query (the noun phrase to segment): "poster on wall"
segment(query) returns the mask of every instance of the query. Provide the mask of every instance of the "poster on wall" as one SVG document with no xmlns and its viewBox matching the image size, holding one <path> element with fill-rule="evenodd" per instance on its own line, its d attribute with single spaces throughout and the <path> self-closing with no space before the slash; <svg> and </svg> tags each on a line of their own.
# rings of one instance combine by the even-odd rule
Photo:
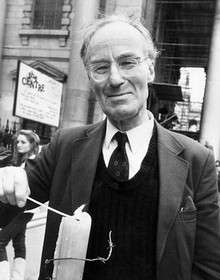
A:
<svg viewBox="0 0 220 280">
<path fill-rule="evenodd" d="M 57 127 L 59 126 L 60 113 L 62 92 L 63 84 L 50 77 L 43 73 L 29 66 L 21 61 L 18 61 L 17 76 L 15 95 L 13 113 L 13 115 L 19 117 L 39 122 L 45 124 Z"/>
</svg>

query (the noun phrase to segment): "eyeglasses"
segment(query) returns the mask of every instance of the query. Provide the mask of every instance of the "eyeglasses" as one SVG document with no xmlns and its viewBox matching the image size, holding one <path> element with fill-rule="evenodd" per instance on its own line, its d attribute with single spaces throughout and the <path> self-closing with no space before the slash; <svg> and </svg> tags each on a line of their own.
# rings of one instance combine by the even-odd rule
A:
<svg viewBox="0 0 220 280">
<path fill-rule="evenodd" d="M 87 69 L 89 73 L 89 75 L 93 80 L 98 82 L 102 82 L 108 79 L 110 75 L 111 69 L 111 63 L 109 62 L 96 62 L 98 63 L 91 64 L 87 66 Z M 137 66 L 148 58 L 149 57 L 140 58 L 142 57 L 122 57 L 115 61 L 115 63 L 120 74 L 128 76 L 133 74 Z"/>
</svg>

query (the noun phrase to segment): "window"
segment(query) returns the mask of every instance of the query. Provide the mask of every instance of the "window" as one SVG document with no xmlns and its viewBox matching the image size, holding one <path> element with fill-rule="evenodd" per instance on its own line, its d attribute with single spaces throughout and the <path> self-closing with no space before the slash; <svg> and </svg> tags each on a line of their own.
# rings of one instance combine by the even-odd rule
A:
<svg viewBox="0 0 220 280">
<path fill-rule="evenodd" d="M 102 0 L 101 2 L 100 0 L 99 9 L 99 13 L 100 15 L 104 15 L 105 14 L 106 4 L 106 0 Z"/>
<path fill-rule="evenodd" d="M 61 29 L 62 10 L 63 6 L 63 0 L 35 0 L 34 2 L 33 23 L 33 29 Z"/>
</svg>

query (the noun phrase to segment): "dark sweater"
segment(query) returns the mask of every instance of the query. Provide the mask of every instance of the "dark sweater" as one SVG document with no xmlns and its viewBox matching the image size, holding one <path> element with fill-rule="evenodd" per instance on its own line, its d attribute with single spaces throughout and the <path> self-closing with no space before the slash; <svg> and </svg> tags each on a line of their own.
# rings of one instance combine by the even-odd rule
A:
<svg viewBox="0 0 220 280">
<path fill-rule="evenodd" d="M 158 187 L 159 185 L 158 178 L 157 141 L 156 132 L 155 130 L 150 142 L 148 151 L 137 174 L 129 180 L 121 183 L 112 178 L 105 165 L 102 154 L 100 155 L 89 208 L 89 212 L 92 217 L 92 224 L 89 243 L 88 247 L 87 258 L 107 257 L 109 252 L 109 246 L 108 242 L 109 236 L 109 232 L 112 231 L 112 241 L 114 245 L 110 259 L 106 263 L 96 262 L 86 262 L 83 280 L 130 280 L 141 279 L 156 280 L 156 234 L 158 199 Z"/>
</svg>

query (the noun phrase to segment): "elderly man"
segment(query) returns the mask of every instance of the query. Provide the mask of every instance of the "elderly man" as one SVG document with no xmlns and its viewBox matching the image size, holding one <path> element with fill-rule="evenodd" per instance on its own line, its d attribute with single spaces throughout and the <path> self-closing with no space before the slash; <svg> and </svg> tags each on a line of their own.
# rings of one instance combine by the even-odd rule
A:
<svg viewBox="0 0 220 280">
<path fill-rule="evenodd" d="M 215 165 L 212 152 L 191 139 L 164 129 L 155 121 L 153 116 L 146 108 L 148 93 L 148 83 L 153 81 L 156 52 L 148 31 L 138 22 L 125 17 L 112 16 L 100 20 L 90 27 L 86 35 L 81 51 L 81 56 L 87 72 L 91 87 L 107 117 L 102 123 L 59 131 L 48 147 L 44 149 L 34 163 L 27 164 L 26 173 L 18 168 L 2 170 L 0 185 L 1 201 L 24 206 L 30 191 L 32 197 L 42 202 L 49 200 L 50 206 L 70 214 L 79 206 L 86 203 L 92 218 L 92 224 L 87 254 L 88 259 L 106 255 L 108 234 L 111 229 L 114 246 L 110 259 L 104 264 L 100 262 L 86 263 L 83 280 L 115 279 L 182 280 L 220 280 L 220 237 L 219 214 Z M 42 260 L 53 258 L 60 221 L 59 216 L 49 211 L 47 222 Z M 44 266 L 42 266 L 40 280 L 45 278 Z"/>
</svg>

